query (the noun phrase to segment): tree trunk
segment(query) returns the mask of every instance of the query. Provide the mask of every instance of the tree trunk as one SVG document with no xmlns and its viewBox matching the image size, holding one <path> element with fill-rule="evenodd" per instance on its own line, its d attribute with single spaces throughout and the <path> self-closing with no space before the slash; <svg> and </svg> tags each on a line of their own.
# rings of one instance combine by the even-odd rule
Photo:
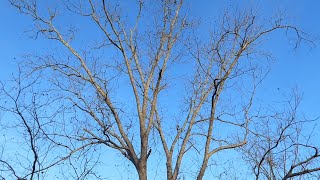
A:
<svg viewBox="0 0 320 180">
<path fill-rule="evenodd" d="M 167 166 L 167 180 L 173 180 L 173 178 L 172 178 L 172 170 L 171 170 L 171 167 L 168 168 L 168 166 Z M 169 168 L 170 168 L 170 169 Z"/>
<path fill-rule="evenodd" d="M 207 168 L 208 162 L 208 158 L 205 158 L 203 161 L 202 166 L 199 173 L 198 172 L 197 180 L 202 180 L 204 175 Z"/>
<path fill-rule="evenodd" d="M 147 180 L 147 175 L 146 170 L 139 170 L 139 180 Z"/>
<path fill-rule="evenodd" d="M 147 170 L 146 161 L 140 161 L 138 169 L 139 180 L 147 180 Z"/>
</svg>

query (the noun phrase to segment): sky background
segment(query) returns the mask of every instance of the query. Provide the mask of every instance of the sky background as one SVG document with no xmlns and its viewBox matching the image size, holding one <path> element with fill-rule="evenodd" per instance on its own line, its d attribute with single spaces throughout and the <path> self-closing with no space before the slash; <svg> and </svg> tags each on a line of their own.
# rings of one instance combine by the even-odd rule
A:
<svg viewBox="0 0 320 180">
<path fill-rule="evenodd" d="M 258 95 L 262 98 L 267 98 L 271 101 L 276 101 L 278 97 L 277 92 L 279 91 L 287 92 L 292 88 L 297 87 L 303 95 L 302 111 L 309 117 L 312 118 L 320 115 L 320 54 L 320 43 L 319 39 L 314 41 L 315 46 L 311 47 L 305 44 L 301 44 L 299 48 L 294 50 L 287 41 L 285 37 L 282 37 L 283 33 L 271 36 L 267 43 L 264 45 L 267 51 L 271 51 L 276 60 L 272 66 L 272 70 L 264 82 Z M 274 0 L 266 1 L 255 1 L 251 0 L 241 1 L 224 1 L 198 0 L 189 3 L 190 13 L 200 17 L 210 17 L 205 20 L 214 19 L 223 9 L 234 8 L 254 7 L 260 13 L 269 17 L 279 10 L 284 12 L 293 24 L 297 26 L 307 33 L 314 36 L 320 35 L 320 13 L 319 9 L 320 5 L 320 1 L 314 0 L 306 1 L 288 0 L 278 1 Z M 19 14 L 6 0 L 0 0 L 0 81 L 6 81 L 16 72 L 17 60 L 28 54 L 32 54 L 47 50 L 51 43 L 40 38 L 36 40 L 28 37 L 28 31 L 32 29 L 32 22 L 29 18 Z"/>
</svg>

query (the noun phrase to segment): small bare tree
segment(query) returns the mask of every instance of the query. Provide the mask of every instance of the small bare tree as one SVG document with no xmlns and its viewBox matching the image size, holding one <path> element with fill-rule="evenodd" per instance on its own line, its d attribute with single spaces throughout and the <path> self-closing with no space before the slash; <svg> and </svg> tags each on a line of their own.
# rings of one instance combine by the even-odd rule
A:
<svg viewBox="0 0 320 180">
<path fill-rule="evenodd" d="M 51 134 L 45 131 L 55 128 L 56 124 L 55 119 L 60 112 L 64 111 L 61 106 L 55 106 L 59 98 L 49 97 L 50 91 L 42 91 L 39 87 L 39 77 L 33 78 L 29 76 L 24 76 L 21 70 L 19 69 L 17 76 L 13 77 L 13 81 L 8 85 L 1 83 L 0 91 L 1 103 L 0 109 L 3 114 L 1 120 L 1 133 L 3 133 L 3 137 L 1 145 L 0 168 L 0 177 L 3 179 L 44 179 L 48 176 L 52 176 L 52 174 L 48 173 L 48 169 L 54 166 L 59 166 L 66 160 L 70 161 L 71 169 L 75 169 L 68 177 L 77 175 L 77 179 L 83 179 L 89 175 L 98 176 L 92 169 L 97 162 L 92 162 L 99 156 L 89 159 L 92 152 L 89 148 L 84 152 L 82 146 L 75 150 L 72 144 L 64 145 L 57 143 L 55 136 L 64 134 Z M 70 150 L 65 153 L 58 150 L 60 146 Z M 78 160 L 76 165 L 72 167 L 72 163 L 74 158 Z M 84 159 L 84 163 L 78 162 Z"/>
<path fill-rule="evenodd" d="M 1 129 L 4 134 L 3 138 L 2 151 L 0 160 L 1 164 L 1 172 L 9 172 L 6 174 L 0 176 L 4 179 L 8 178 L 25 179 L 28 177 L 31 179 L 40 179 L 47 168 L 44 168 L 42 163 L 44 158 L 53 147 L 52 143 L 43 141 L 43 136 L 41 128 L 44 125 L 40 121 L 45 115 L 45 113 L 39 113 L 44 110 L 43 107 L 46 107 L 52 103 L 49 101 L 43 101 L 39 102 L 39 96 L 43 96 L 31 87 L 35 84 L 35 80 L 30 82 L 25 85 L 22 81 L 26 81 L 23 77 L 19 76 L 13 79 L 15 84 L 12 88 L 8 89 L 5 84 L 1 83 L 1 98 L 3 100 L 1 107 L 1 111 L 5 113 L 2 118 L 1 125 L 2 129 Z M 19 149 L 19 151 L 15 152 L 10 155 L 6 150 L 13 151 L 13 149 Z M 31 96 L 27 96 L 26 89 L 33 91 Z M 13 130 L 17 130 L 21 134 L 16 134 Z M 16 119 L 18 120 L 8 121 L 6 119 Z M 30 101 L 25 99 L 30 97 Z M 20 153 L 20 149 L 24 150 Z M 50 119 L 47 115 L 46 118 Z"/>
<path fill-rule="evenodd" d="M 81 157 L 86 157 L 81 152 L 95 151 L 97 147 L 107 147 L 116 150 L 134 166 L 140 179 L 147 180 L 148 158 L 155 152 L 151 150 L 162 148 L 165 155 L 165 164 L 167 179 L 175 180 L 183 177 L 182 170 L 188 156 L 197 156 L 193 176 L 197 179 L 203 179 L 207 170 L 212 156 L 222 151 L 238 148 L 245 145 L 252 130 L 252 122 L 260 117 L 254 104 L 256 92 L 268 71 L 268 60 L 264 62 L 257 58 L 268 59 L 268 54 L 261 53 L 259 47 L 271 33 L 280 30 L 295 34 L 297 46 L 306 35 L 294 26 L 288 24 L 281 18 L 274 18 L 267 22 L 257 17 L 253 11 L 236 14 L 225 13 L 207 39 L 198 35 L 191 20 L 187 19 L 187 11 L 184 0 L 141 1 L 129 2 L 108 2 L 104 0 L 71 1 L 67 0 L 51 5 L 35 0 L 10 0 L 11 4 L 23 14 L 31 17 L 35 25 L 35 37 L 44 37 L 59 45 L 56 52 L 45 55 L 33 56 L 24 64 L 27 70 L 26 77 L 36 77 L 46 82 L 39 87 L 55 100 L 54 107 L 60 107 L 53 116 L 36 119 L 37 127 L 32 127 L 31 133 L 39 129 L 45 141 L 59 150 L 59 155 L 50 165 L 35 169 L 25 177 L 34 178 L 31 174 L 40 172 L 65 161 L 72 159 L 77 154 Z M 62 15 L 75 17 L 78 22 L 85 25 L 77 27 L 59 19 Z M 132 6 L 136 9 L 127 16 L 123 10 L 124 6 Z M 178 95 L 171 96 L 170 104 L 164 99 L 178 88 Z M 34 109 L 51 108 L 50 102 Z M 86 44 L 80 48 L 79 38 L 85 38 Z M 74 178 L 82 178 L 87 173 L 81 174 L 75 172 Z M 150 144 L 151 140 L 156 140 L 160 137 L 160 143 Z M 84 29 L 95 33 L 85 33 L 85 37 L 81 36 Z M 168 107 L 179 111 L 179 115 L 171 112 Z M 48 121 L 52 126 L 40 127 Z M 31 148 L 36 147 L 31 139 Z M 179 72 L 183 67 L 186 72 Z M 4 107 L 2 111 L 10 111 Z M 172 82 L 178 76 L 179 80 Z M 18 109 L 13 110 L 19 114 Z M 292 174 L 289 169 L 288 176 Z M 29 129 L 27 124 L 24 128 Z M 20 102 L 16 101 L 18 107 Z M 152 131 L 156 132 L 154 137 Z M 10 93 L 5 93 L 10 97 Z"/>
<path fill-rule="evenodd" d="M 313 134 L 313 131 L 302 131 L 303 128 L 309 124 L 316 121 L 318 119 L 312 120 L 303 120 L 299 115 L 298 110 L 301 98 L 295 91 L 290 99 L 286 100 L 285 103 L 288 108 L 281 112 L 269 115 L 266 116 L 259 121 L 252 132 L 252 137 L 249 137 L 250 141 L 243 149 L 246 159 L 251 165 L 253 171 L 256 179 L 266 178 L 269 179 L 291 179 L 294 177 L 303 177 L 305 178 L 314 176 L 313 172 L 319 171 L 319 166 L 318 161 L 320 156 L 319 153 L 319 147 L 312 145 L 311 138 Z"/>
</svg>

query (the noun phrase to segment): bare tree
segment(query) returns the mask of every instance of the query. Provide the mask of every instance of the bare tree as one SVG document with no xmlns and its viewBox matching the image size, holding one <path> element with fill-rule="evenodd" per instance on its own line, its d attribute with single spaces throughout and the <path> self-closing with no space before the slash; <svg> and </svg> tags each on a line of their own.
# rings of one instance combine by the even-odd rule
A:
<svg viewBox="0 0 320 180">
<path fill-rule="evenodd" d="M 50 165 L 35 169 L 25 177 L 33 178 L 33 173 L 37 173 L 71 159 L 75 156 L 86 158 L 82 152 L 95 151 L 97 147 L 108 147 L 116 150 L 134 165 L 140 180 L 147 179 L 148 158 L 159 148 L 164 149 L 167 180 L 175 180 L 183 177 L 182 169 L 188 156 L 197 156 L 194 178 L 203 179 L 207 170 L 212 156 L 220 152 L 241 147 L 247 144 L 249 135 L 253 132 L 252 122 L 260 117 L 254 106 L 256 90 L 268 72 L 268 54 L 262 53 L 259 44 L 264 42 L 273 31 L 282 30 L 296 37 L 296 46 L 305 38 L 305 34 L 296 27 L 286 23 L 282 18 L 274 18 L 267 22 L 257 17 L 253 11 L 243 12 L 236 14 L 226 13 L 216 25 L 208 40 L 198 36 L 193 22 L 187 18 L 187 9 L 183 0 L 176 0 L 121 2 L 108 2 L 104 0 L 91 0 L 75 2 L 67 0 L 53 7 L 37 0 L 9 0 L 22 13 L 32 18 L 35 25 L 35 38 L 43 37 L 60 45 L 57 51 L 48 55 L 32 56 L 25 64 L 27 77 L 37 77 L 46 83 L 39 87 L 55 100 L 54 106 L 62 108 L 47 119 L 54 127 L 42 129 L 39 125 L 32 127 L 30 132 L 41 129 L 44 140 L 59 150 L 61 156 L 54 159 Z M 177 77 L 186 85 L 172 101 L 166 104 L 165 96 L 176 88 L 173 81 Z M 58 18 L 62 15 L 75 17 L 88 26 L 73 27 Z M 84 47 L 79 47 L 78 41 L 84 28 L 88 31 L 93 30 L 94 34 L 87 34 L 89 39 Z M 81 174 L 75 171 L 73 178 L 83 178 L 92 172 L 84 168 Z M 126 5 L 135 6 L 135 11 L 128 16 L 122 9 Z M 167 104 L 180 111 L 178 115 L 167 110 Z M 49 103 L 33 109 L 51 108 Z M 289 170 L 285 176 L 290 177 L 294 175 L 293 170 Z M 180 67 L 185 67 L 185 73 L 177 73 Z M 30 134 L 31 150 L 35 146 Z M 149 143 L 153 140 L 157 141 L 158 136 L 161 143 Z M 38 155 L 34 155 L 35 166 Z M 218 133 L 222 130 L 228 131 L 228 133 Z M 181 107 L 177 101 L 183 101 Z M 19 107 L 19 100 L 14 103 Z M 13 111 L 19 114 L 18 108 Z M 4 107 L 2 111 L 10 111 Z M 154 137 L 152 131 L 157 131 Z M 29 129 L 27 123 L 24 128 Z M 10 97 L 10 93 L 5 93 Z"/>
<path fill-rule="evenodd" d="M 70 166 L 72 161 L 71 156 L 76 159 L 78 155 L 78 161 L 87 160 L 83 163 L 78 162 L 76 166 L 71 167 L 75 169 L 79 168 L 76 172 L 70 175 L 80 173 L 81 175 L 74 179 L 80 179 L 86 176 L 92 175 L 96 176 L 95 172 L 90 170 L 95 166 L 95 162 L 91 162 L 97 158 L 88 159 L 91 152 L 90 148 L 83 152 L 83 146 L 78 147 L 75 150 L 71 143 L 66 146 L 59 143 L 54 137 L 58 135 L 62 136 L 62 133 L 56 134 L 50 134 L 52 128 L 57 125 L 55 119 L 60 112 L 64 111 L 61 106 L 55 106 L 59 98 L 49 97 L 50 91 L 41 91 L 38 85 L 39 77 L 33 78 L 29 76 L 24 76 L 20 68 L 18 74 L 9 85 L 1 83 L 1 103 L 0 110 L 4 113 L 1 119 L 1 133 L 3 133 L 3 142 L 1 146 L 2 149 L 0 158 L 1 168 L 1 178 L 6 179 L 10 178 L 23 179 L 43 179 L 50 175 L 47 170 L 54 166 L 58 166 L 66 160 L 70 161 Z M 59 146 L 63 146 L 69 150 L 64 153 L 59 151 Z M 81 165 L 84 169 L 79 169 Z"/>
<path fill-rule="evenodd" d="M 9 178 L 26 179 L 28 176 L 31 179 L 38 179 L 42 177 L 41 170 L 46 171 L 42 167 L 42 161 L 52 147 L 52 143 L 44 143 L 41 130 L 42 125 L 39 120 L 43 114 L 38 112 L 51 103 L 50 101 L 44 102 L 38 102 L 39 95 L 34 91 L 30 97 L 31 101 L 25 101 L 27 94 L 25 90 L 31 87 L 35 84 L 35 80 L 23 85 L 24 77 L 19 76 L 14 80 L 16 84 L 12 89 L 6 89 L 5 84 L 1 84 L 1 99 L 5 99 L 2 106 L 0 107 L 2 112 L 6 112 L 5 117 L 2 118 L 2 130 L 4 134 L 4 142 L 8 141 L 8 143 L 3 143 L 0 163 L 1 161 L 1 172 L 9 172 L 5 176 L 1 175 L 3 179 Z M 16 141 L 17 145 L 10 148 L 23 148 L 25 142 L 27 147 L 25 149 L 24 153 L 20 154 L 16 154 L 17 162 L 13 166 L 13 161 L 9 161 L 15 157 L 7 155 L 6 148 L 5 146 L 12 146 L 12 141 Z M 15 129 L 21 130 L 22 137 L 18 137 L 14 138 L 16 134 L 9 132 Z M 10 119 L 17 116 L 18 121 L 5 121 L 6 119 Z M 20 174 L 22 166 L 25 172 L 24 174 Z M 7 133 L 9 137 L 5 137 Z M 20 161 L 19 159 L 25 159 Z"/>
<path fill-rule="evenodd" d="M 283 111 L 263 117 L 257 124 L 252 132 L 252 137 L 248 138 L 251 140 L 244 149 L 246 160 L 250 163 L 256 179 L 264 178 L 271 179 L 291 179 L 294 177 L 303 177 L 305 178 L 313 176 L 313 172 L 319 171 L 318 158 L 319 160 L 319 148 L 313 145 L 312 146 L 311 136 L 313 135 L 313 131 L 302 131 L 303 127 L 308 125 L 312 125 L 317 119 L 311 120 L 305 120 L 300 117 L 298 111 L 299 105 L 301 101 L 301 96 L 295 92 L 294 92 L 290 99 L 286 100 L 285 103 L 288 108 Z"/>
</svg>

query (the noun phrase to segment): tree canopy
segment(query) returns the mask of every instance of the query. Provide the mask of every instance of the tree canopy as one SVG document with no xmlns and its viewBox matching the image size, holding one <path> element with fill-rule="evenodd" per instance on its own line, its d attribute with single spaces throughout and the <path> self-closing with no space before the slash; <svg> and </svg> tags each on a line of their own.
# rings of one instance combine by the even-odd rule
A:
<svg viewBox="0 0 320 180">
<path fill-rule="evenodd" d="M 271 70 L 274 59 L 271 46 L 266 45 L 275 37 L 288 41 L 287 49 L 296 49 L 303 45 L 314 46 L 317 39 L 296 25 L 283 13 L 268 17 L 251 7 L 232 8 L 221 11 L 214 20 L 197 16 L 192 10 L 192 1 L 176 0 L 147 1 L 141 0 L 131 1 L 79 0 L 48 1 L 28 0 L 9 0 L 10 4 L 19 12 L 32 20 L 32 30 L 27 33 L 37 41 L 45 40 L 47 45 L 37 52 L 21 58 L 18 70 L 10 82 L 1 81 L 1 131 L 17 139 L 3 138 L 0 160 L 0 176 L 4 179 L 12 178 L 21 179 L 122 179 L 121 173 L 115 173 L 117 168 L 111 168 L 111 172 L 106 172 L 107 166 L 122 161 L 125 167 L 120 167 L 129 178 L 143 180 L 155 178 L 172 180 L 183 179 L 288 179 L 296 177 L 319 178 L 320 165 L 316 129 L 317 117 L 303 116 L 299 108 L 302 100 L 302 94 L 294 87 L 291 92 L 278 90 L 280 95 L 277 102 L 270 102 L 260 94 L 264 91 L 261 87 Z"/>
</svg>

